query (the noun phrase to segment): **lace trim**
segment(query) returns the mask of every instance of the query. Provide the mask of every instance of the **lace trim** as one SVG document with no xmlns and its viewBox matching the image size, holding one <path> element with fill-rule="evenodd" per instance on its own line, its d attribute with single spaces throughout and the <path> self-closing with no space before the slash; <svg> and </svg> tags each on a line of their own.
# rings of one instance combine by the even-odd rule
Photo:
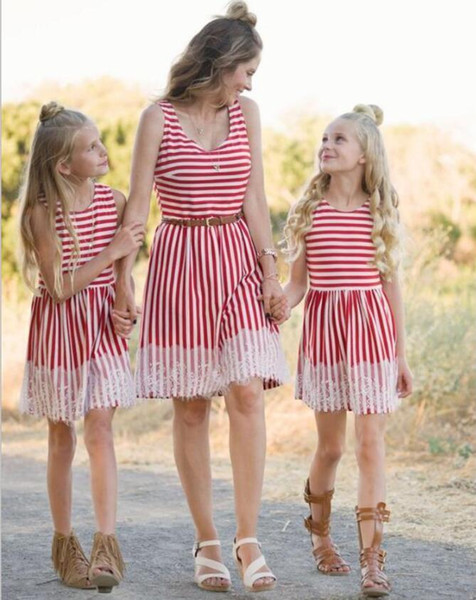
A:
<svg viewBox="0 0 476 600">
<path fill-rule="evenodd" d="M 201 346 L 190 349 L 174 346 L 170 348 L 162 348 L 150 345 L 139 349 L 137 355 L 135 380 L 137 396 L 141 398 L 168 398 L 177 397 L 184 398 L 209 397 L 223 395 L 232 383 L 244 385 L 254 378 L 262 378 L 265 389 L 281 385 L 289 376 L 283 352 L 280 345 L 278 333 L 270 332 L 267 328 L 259 331 L 241 330 L 239 334 L 223 343 L 221 349 L 212 349 Z"/>
<path fill-rule="evenodd" d="M 398 366 L 396 361 L 383 361 L 377 364 L 364 362 L 350 368 L 344 363 L 339 363 L 335 365 L 318 364 L 314 365 L 306 359 L 302 359 L 296 379 L 295 393 L 297 398 L 302 400 L 312 409 L 324 412 L 331 412 L 341 410 L 350 410 L 357 414 L 388 413 L 394 411 L 398 406 L 399 400 L 396 388 L 397 384 Z"/>
<path fill-rule="evenodd" d="M 78 369 L 70 371 L 60 367 L 53 369 L 35 366 L 31 361 L 27 362 L 20 399 L 20 411 L 37 417 L 47 417 L 54 421 L 63 421 L 69 423 L 81 418 L 91 409 L 132 406 L 136 401 L 128 353 L 113 357 L 106 355 L 92 359 Z"/>
</svg>

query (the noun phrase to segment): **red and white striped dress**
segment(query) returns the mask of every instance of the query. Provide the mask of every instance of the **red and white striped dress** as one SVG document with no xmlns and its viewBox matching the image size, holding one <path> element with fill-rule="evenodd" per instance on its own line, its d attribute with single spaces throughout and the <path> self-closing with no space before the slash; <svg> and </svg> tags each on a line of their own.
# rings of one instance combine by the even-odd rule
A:
<svg viewBox="0 0 476 600">
<path fill-rule="evenodd" d="M 351 410 L 357 414 L 386 413 L 395 409 L 398 402 L 397 390 L 396 334 L 394 320 L 390 306 L 382 288 L 381 279 L 378 268 L 368 265 L 376 253 L 371 237 L 373 221 L 368 201 L 354 211 L 338 211 L 323 198 L 314 211 L 312 227 L 305 237 L 307 267 L 310 280 L 310 289 L 305 300 L 303 329 L 299 354 L 295 395 L 316 411 L 330 412 L 341 410 Z"/>
<path fill-rule="evenodd" d="M 138 396 L 144 398 L 190 398 L 222 395 L 231 383 L 244 383 L 256 377 L 262 379 L 266 389 L 278 385 L 286 378 L 286 366 L 280 345 L 278 328 L 264 313 L 263 304 L 257 299 L 261 292 L 262 273 L 256 258 L 256 251 L 244 218 L 226 225 L 185 227 L 163 222 L 157 227 L 152 247 L 145 289 L 135 381 Z M 229 134 L 224 142 L 212 151 L 206 151 L 184 133 L 173 106 L 168 101 L 160 101 L 165 120 L 163 136 L 155 169 L 155 188 L 163 216 L 175 218 L 201 218 L 234 215 L 242 209 L 251 167 L 250 152 L 245 121 L 238 101 L 229 108 Z"/>
<path fill-rule="evenodd" d="M 87 287 L 60 304 L 55 302 L 47 291 L 44 281 L 40 277 L 38 295 L 33 298 L 26 364 L 20 402 L 20 411 L 37 416 L 45 416 L 52 420 L 70 423 L 86 414 L 90 409 L 126 406 L 136 403 L 126 340 L 119 337 L 114 333 L 111 316 L 115 293 L 113 266 L 106 269 Z M 80 254 L 77 269 L 105 249 L 113 239 L 117 228 L 117 209 L 112 190 L 108 186 L 96 183 L 93 200 L 86 210 L 71 213 L 71 220 L 79 238 Z M 72 238 L 66 229 L 60 206 L 56 218 L 56 228 L 62 244 L 62 273 L 71 271 Z"/>
</svg>

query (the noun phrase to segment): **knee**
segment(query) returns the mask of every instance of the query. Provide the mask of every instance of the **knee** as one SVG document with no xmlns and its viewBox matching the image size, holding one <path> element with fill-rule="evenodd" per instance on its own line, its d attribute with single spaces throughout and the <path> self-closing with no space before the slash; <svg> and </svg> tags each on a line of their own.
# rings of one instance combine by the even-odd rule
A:
<svg viewBox="0 0 476 600">
<path fill-rule="evenodd" d="M 112 445 L 113 441 L 112 425 L 110 420 L 96 420 L 92 422 L 85 423 L 84 434 L 84 442 L 88 453 L 92 453 L 108 445 Z"/>
<path fill-rule="evenodd" d="M 320 461 L 321 461 L 329 465 L 333 465 L 339 462 L 344 452 L 345 448 L 345 444 L 337 440 L 329 442 L 323 443 L 319 443 L 317 451 Z"/>
<path fill-rule="evenodd" d="M 253 416 L 264 413 L 264 404 L 262 388 L 252 384 L 240 386 L 238 385 L 235 386 L 227 404 L 227 408 L 231 416 L 234 413 L 238 415 L 246 417 Z"/>
<path fill-rule="evenodd" d="M 359 466 L 364 466 L 375 463 L 379 458 L 383 458 L 384 454 L 384 437 L 375 433 L 373 434 L 364 436 L 356 440 L 355 454 Z"/>
<path fill-rule="evenodd" d="M 73 459 L 76 447 L 76 435 L 74 427 L 61 423 L 59 424 L 51 425 L 49 431 L 49 446 L 48 444 L 49 453 L 54 456 L 59 456 L 64 459 L 72 460 Z"/>
<path fill-rule="evenodd" d="M 210 407 L 210 401 L 206 400 L 177 400 L 175 406 L 175 423 L 189 427 L 198 427 L 206 423 L 207 423 Z"/>
</svg>

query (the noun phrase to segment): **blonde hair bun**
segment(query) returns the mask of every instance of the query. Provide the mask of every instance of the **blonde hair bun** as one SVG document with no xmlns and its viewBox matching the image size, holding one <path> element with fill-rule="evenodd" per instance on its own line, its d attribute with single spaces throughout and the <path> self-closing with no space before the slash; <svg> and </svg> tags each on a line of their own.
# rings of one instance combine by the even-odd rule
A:
<svg viewBox="0 0 476 600">
<path fill-rule="evenodd" d="M 376 124 L 378 126 L 382 124 L 384 115 L 383 111 L 379 106 L 371 104 L 370 105 L 362 104 L 358 104 L 353 108 L 353 112 L 365 114 L 369 116 Z"/>
<path fill-rule="evenodd" d="M 39 118 L 40 122 L 44 122 L 55 117 L 57 115 L 64 110 L 65 110 L 63 106 L 53 101 L 47 104 L 43 105 L 41 109 Z"/>
<path fill-rule="evenodd" d="M 257 22 L 257 18 L 254 14 L 249 12 L 248 8 L 246 3 L 242 1 L 234 1 L 229 4 L 225 17 L 231 19 L 240 20 L 248 23 L 251 27 L 255 27 Z"/>
</svg>

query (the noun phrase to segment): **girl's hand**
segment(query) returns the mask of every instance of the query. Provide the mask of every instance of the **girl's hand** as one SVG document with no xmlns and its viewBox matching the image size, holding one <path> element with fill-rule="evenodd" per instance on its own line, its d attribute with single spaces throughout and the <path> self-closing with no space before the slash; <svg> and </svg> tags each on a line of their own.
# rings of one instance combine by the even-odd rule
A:
<svg viewBox="0 0 476 600">
<path fill-rule="evenodd" d="M 117 260 L 126 256 L 141 246 L 144 240 L 145 233 L 145 229 L 143 224 L 139 222 L 134 222 L 119 228 L 110 244 L 109 248 L 113 256 L 113 260 Z"/>
<path fill-rule="evenodd" d="M 398 358 L 398 371 L 397 388 L 398 396 L 402 398 L 408 397 L 412 393 L 413 387 L 413 377 L 411 372 L 406 362 L 405 358 Z"/>
</svg>

